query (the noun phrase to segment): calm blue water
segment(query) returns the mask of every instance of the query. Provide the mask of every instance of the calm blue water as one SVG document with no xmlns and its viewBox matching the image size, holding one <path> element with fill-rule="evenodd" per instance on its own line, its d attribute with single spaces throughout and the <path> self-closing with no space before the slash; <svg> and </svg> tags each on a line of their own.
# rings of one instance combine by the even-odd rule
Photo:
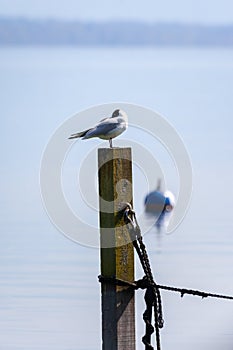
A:
<svg viewBox="0 0 233 350">
<path fill-rule="evenodd" d="M 46 48 L 9 48 L 0 50 L 0 80 L 2 133 L 1 210 L 0 263 L 0 349 L 7 350 L 29 349 L 60 350 L 95 350 L 101 348 L 100 311 L 100 292 L 97 276 L 99 272 L 99 250 L 80 246 L 70 241 L 56 230 L 45 213 L 41 202 L 39 186 L 39 172 L 41 156 L 49 138 L 56 128 L 69 116 L 92 105 L 115 101 L 130 102 L 154 109 L 164 115 L 183 138 L 192 160 L 194 176 L 192 201 L 187 215 L 177 230 L 172 235 L 158 234 L 153 230 L 145 236 L 157 283 L 233 295 L 233 284 L 231 280 L 233 269 L 232 179 L 233 175 L 232 153 L 233 69 L 233 50 L 202 49 L 102 49 Z M 201 299 L 188 296 L 181 299 L 178 294 L 162 292 L 164 310 L 165 326 L 161 333 L 163 349 L 198 350 L 233 349 L 233 302 L 210 299 Z M 143 348 L 140 342 L 144 329 L 141 315 L 144 309 L 143 292 L 137 291 L 137 334 L 138 350 Z M 174 169 L 161 152 L 160 159 L 168 178 L 169 189 L 176 192 L 177 186 Z M 135 205 L 140 210 L 145 194 L 140 187 L 140 177 L 136 173 L 134 193 Z M 83 143 L 81 154 L 85 154 L 90 144 Z M 142 277 L 141 268 L 137 266 L 136 277 Z"/>
</svg>

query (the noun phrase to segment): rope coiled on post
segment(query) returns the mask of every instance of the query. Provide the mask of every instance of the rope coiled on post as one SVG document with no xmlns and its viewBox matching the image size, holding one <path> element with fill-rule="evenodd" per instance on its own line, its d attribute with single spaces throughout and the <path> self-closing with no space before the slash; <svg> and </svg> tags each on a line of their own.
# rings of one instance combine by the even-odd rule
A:
<svg viewBox="0 0 233 350">
<path fill-rule="evenodd" d="M 162 304 L 160 292 L 158 287 L 154 280 L 147 252 L 142 237 L 140 228 L 137 221 L 135 213 L 132 209 L 131 205 L 127 203 L 124 213 L 124 221 L 127 226 L 129 232 L 135 249 L 138 255 L 143 269 L 146 276 L 143 278 L 141 288 L 146 288 L 145 299 L 146 305 L 146 309 L 143 315 L 143 319 L 146 325 L 146 333 L 143 337 L 142 340 L 147 350 L 152 350 L 154 349 L 151 343 L 151 336 L 154 332 L 154 328 L 151 322 L 152 316 L 152 311 L 154 308 L 154 321 L 156 336 L 156 340 L 157 350 L 161 350 L 160 337 L 160 328 L 162 328 L 164 323 L 162 313 Z"/>
</svg>

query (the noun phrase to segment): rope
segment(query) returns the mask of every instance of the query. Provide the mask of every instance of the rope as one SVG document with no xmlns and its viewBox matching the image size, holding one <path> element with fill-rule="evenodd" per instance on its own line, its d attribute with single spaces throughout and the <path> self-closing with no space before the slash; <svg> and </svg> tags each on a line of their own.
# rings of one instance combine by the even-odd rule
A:
<svg viewBox="0 0 233 350">
<path fill-rule="evenodd" d="M 143 319 L 146 325 L 146 334 L 143 336 L 142 341 L 144 344 L 146 350 L 152 350 L 154 349 L 151 343 L 151 336 L 154 332 L 154 328 L 151 323 L 152 317 L 152 311 L 154 308 L 154 319 L 156 339 L 157 350 L 161 350 L 160 339 L 160 328 L 162 328 L 164 323 L 162 313 L 162 304 L 160 292 L 158 287 L 154 280 L 147 252 L 141 234 L 140 228 L 137 221 L 135 213 L 132 209 L 131 205 L 127 203 L 124 214 L 124 220 L 127 225 L 133 244 L 138 255 L 143 269 L 145 274 L 146 288 L 145 300 L 146 304 L 146 309 L 143 315 Z"/>
<path fill-rule="evenodd" d="M 205 292 L 191 289 L 175 287 L 160 285 L 157 284 L 157 288 L 169 291 L 176 292 L 180 293 L 182 298 L 185 294 L 187 294 L 204 298 L 210 297 L 220 299 L 233 300 L 233 296 L 224 295 Z M 144 289 L 148 288 L 148 283 L 146 278 L 144 277 L 143 279 L 133 282 L 131 282 L 120 279 L 113 277 L 103 277 L 101 274 L 97 277 L 99 278 L 99 282 L 106 282 L 121 286 L 126 286 L 131 287 L 136 290 L 139 289 Z"/>
<path fill-rule="evenodd" d="M 186 294 L 189 294 L 195 296 L 199 296 L 203 298 L 211 297 L 214 298 L 222 299 L 233 300 L 233 296 L 229 296 L 225 295 L 211 293 L 195 290 L 190 289 L 173 287 L 161 285 L 157 285 L 158 288 L 161 289 L 169 291 L 172 291 L 181 293 L 181 297 L 182 297 Z"/>
</svg>

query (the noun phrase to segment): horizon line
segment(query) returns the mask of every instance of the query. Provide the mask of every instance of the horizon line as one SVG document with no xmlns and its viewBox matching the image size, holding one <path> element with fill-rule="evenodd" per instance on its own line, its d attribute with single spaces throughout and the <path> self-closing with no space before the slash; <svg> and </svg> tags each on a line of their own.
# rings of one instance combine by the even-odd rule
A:
<svg viewBox="0 0 233 350">
<path fill-rule="evenodd" d="M 122 23 L 133 24 L 164 25 L 178 25 L 191 26 L 214 27 L 228 27 L 233 26 L 233 22 L 215 22 L 191 21 L 180 20 L 176 19 L 172 20 L 162 20 L 154 19 L 156 20 L 140 19 L 132 19 L 122 18 L 118 19 L 113 17 L 104 19 L 92 18 L 87 19 L 77 18 L 66 18 L 46 16 L 47 17 L 38 17 L 22 15 L 8 15 L 0 14 L 0 20 L 21 20 L 33 22 L 49 22 L 49 21 L 53 22 L 72 23 L 76 22 L 83 23 L 104 24 L 111 23 Z"/>
</svg>

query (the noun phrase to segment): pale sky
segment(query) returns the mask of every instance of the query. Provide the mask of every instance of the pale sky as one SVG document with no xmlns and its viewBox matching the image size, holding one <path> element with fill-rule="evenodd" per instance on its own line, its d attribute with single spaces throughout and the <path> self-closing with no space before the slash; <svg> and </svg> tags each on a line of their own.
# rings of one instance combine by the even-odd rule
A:
<svg viewBox="0 0 233 350">
<path fill-rule="evenodd" d="M 212 23 L 220 23 L 222 24 L 233 23 L 233 0 L 160 0 L 162 1 L 151 0 L 88 0 L 0 0 L 0 16 L 21 16 L 33 18 L 55 18 L 59 19 L 104 20 L 117 19 L 160 21 L 174 21 L 191 22 Z"/>
</svg>

